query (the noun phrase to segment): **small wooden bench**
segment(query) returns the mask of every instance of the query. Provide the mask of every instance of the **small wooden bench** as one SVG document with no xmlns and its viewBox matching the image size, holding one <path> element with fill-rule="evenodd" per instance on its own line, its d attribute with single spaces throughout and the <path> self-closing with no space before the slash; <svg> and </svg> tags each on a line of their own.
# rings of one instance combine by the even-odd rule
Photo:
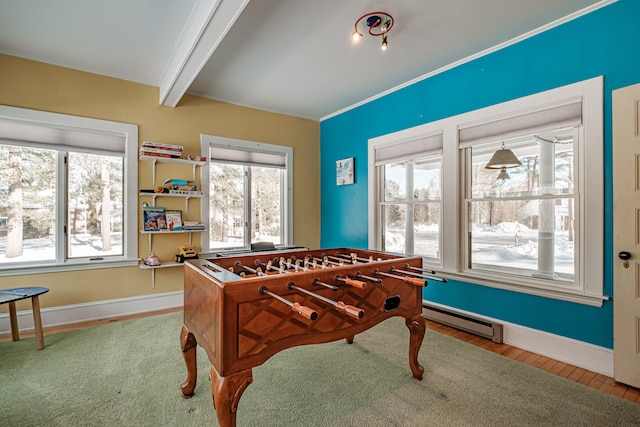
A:
<svg viewBox="0 0 640 427">
<path fill-rule="evenodd" d="M 9 308 L 12 338 L 13 341 L 19 341 L 19 332 L 15 302 L 27 298 L 31 298 L 37 349 L 40 350 L 45 347 L 40 310 L 39 295 L 46 293 L 50 289 L 41 287 L 25 287 L 21 288 L 17 288 L 0 290 L 0 304 L 9 303 Z"/>
</svg>

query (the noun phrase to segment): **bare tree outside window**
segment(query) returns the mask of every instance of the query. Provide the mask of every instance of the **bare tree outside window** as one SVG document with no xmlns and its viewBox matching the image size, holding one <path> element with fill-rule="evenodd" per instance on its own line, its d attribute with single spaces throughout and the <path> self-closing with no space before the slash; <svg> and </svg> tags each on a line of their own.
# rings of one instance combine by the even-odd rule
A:
<svg viewBox="0 0 640 427">
<path fill-rule="evenodd" d="M 7 216 L 7 231 L 0 231 L 0 262 L 17 262 L 27 259 L 46 260 L 54 258 L 55 237 L 51 236 L 54 231 L 55 181 L 55 168 L 51 166 L 55 161 L 55 152 L 36 148 L 5 145 L 0 145 L 0 162 L 8 167 L 0 169 L 0 216 Z"/>
<path fill-rule="evenodd" d="M 282 169 L 272 167 L 247 166 L 212 162 L 210 166 L 210 221 L 209 244 L 211 248 L 235 248 L 247 246 L 247 242 L 268 241 L 278 244 L 283 244 L 282 225 L 282 194 L 283 190 Z"/>
<path fill-rule="evenodd" d="M 68 237 L 64 258 L 72 258 L 123 254 L 122 243 L 123 161 L 121 157 L 72 152 L 67 154 L 67 179 L 68 191 L 66 223 L 67 235 L 58 235 L 56 228 L 56 211 L 58 180 L 56 171 L 59 152 L 55 150 L 4 144 L 0 146 L 0 161 L 7 168 L 0 168 L 0 217 L 6 217 L 6 230 L 0 230 L 0 264 L 28 261 L 48 261 L 56 259 L 56 242 L 58 238 Z"/>
<path fill-rule="evenodd" d="M 69 258 L 90 256 L 94 254 L 122 254 L 122 221 L 123 185 L 122 176 L 123 160 L 119 157 L 87 153 L 69 153 L 68 160 L 70 199 L 68 208 L 69 248 Z"/>
</svg>

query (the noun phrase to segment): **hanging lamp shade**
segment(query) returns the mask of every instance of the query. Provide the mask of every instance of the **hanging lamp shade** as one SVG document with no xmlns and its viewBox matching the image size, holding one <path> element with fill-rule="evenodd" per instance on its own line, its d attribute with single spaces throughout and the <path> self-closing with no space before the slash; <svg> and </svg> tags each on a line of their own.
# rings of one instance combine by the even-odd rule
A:
<svg viewBox="0 0 640 427">
<path fill-rule="evenodd" d="M 486 169 L 500 169 L 500 172 L 497 178 L 499 180 L 504 180 L 511 178 L 505 169 L 515 167 L 523 165 L 522 164 L 515 155 L 512 151 L 506 148 L 503 141 L 501 149 L 497 150 L 493 155 L 489 161 L 485 166 Z"/>
<path fill-rule="evenodd" d="M 505 180 L 510 179 L 510 177 L 506 170 L 507 169 L 503 167 L 497 178 L 499 180 Z"/>
<path fill-rule="evenodd" d="M 512 151 L 506 148 L 503 143 L 502 148 L 496 151 L 493 155 L 489 161 L 485 166 L 485 168 L 490 169 L 498 169 L 515 167 L 523 165 L 521 163 Z"/>
</svg>

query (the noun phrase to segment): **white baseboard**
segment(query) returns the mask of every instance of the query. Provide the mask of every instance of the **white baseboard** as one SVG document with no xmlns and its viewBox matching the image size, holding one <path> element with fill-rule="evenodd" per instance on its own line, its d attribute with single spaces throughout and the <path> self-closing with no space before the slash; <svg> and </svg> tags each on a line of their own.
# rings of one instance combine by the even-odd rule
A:
<svg viewBox="0 0 640 427">
<path fill-rule="evenodd" d="M 490 322 L 503 324 L 503 340 L 506 344 L 582 368 L 594 372 L 613 377 L 613 350 L 581 341 L 565 337 L 507 322 L 502 320 L 479 315 L 478 314 L 439 304 L 429 301 L 428 303 L 443 309 L 448 310 Z"/>
<path fill-rule="evenodd" d="M 44 328 L 53 326 L 57 326 L 128 315 L 179 307 L 183 307 L 183 291 L 176 291 L 167 293 L 141 296 L 108 300 L 72 305 L 43 308 L 41 312 L 42 324 Z M 32 310 L 17 312 L 19 331 L 26 331 L 34 329 Z M 0 334 L 7 334 L 11 332 L 9 313 L 0 314 Z"/>
<path fill-rule="evenodd" d="M 504 340 L 507 344 L 588 370 L 608 376 L 613 378 L 614 368 L 613 350 L 581 341 L 514 324 L 504 323 Z"/>
</svg>

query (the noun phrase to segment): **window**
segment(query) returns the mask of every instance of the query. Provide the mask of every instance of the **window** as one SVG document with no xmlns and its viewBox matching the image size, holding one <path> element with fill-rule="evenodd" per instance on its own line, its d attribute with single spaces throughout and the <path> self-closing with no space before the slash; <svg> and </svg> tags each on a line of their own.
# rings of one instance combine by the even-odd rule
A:
<svg viewBox="0 0 640 427">
<path fill-rule="evenodd" d="M 292 199 L 291 189 L 292 169 L 292 148 L 204 135 L 202 139 L 204 153 L 208 151 L 210 162 L 204 169 L 203 189 L 209 194 L 209 203 L 204 208 L 203 218 L 208 218 L 209 226 L 208 238 L 203 243 L 203 252 L 240 249 L 249 249 L 252 243 L 261 242 L 270 242 L 276 245 L 290 245 L 292 236 L 292 217 L 291 213 Z"/>
<path fill-rule="evenodd" d="M 380 219 L 377 233 L 380 237 L 380 250 L 422 256 L 430 262 L 439 263 L 441 250 L 441 177 L 442 133 L 435 133 L 395 144 L 377 146 L 372 152 L 378 180 L 381 184 L 375 199 L 379 201 L 376 208 Z"/>
<path fill-rule="evenodd" d="M 415 161 L 403 161 L 384 165 L 384 200 L 381 204 L 382 225 L 382 250 L 391 252 L 404 253 L 412 255 L 416 254 L 437 261 L 440 253 L 440 155 L 432 158 Z"/>
<path fill-rule="evenodd" d="M 575 282 L 576 271 L 575 246 L 577 236 L 574 228 L 576 217 L 575 207 L 579 204 L 574 161 L 579 135 L 577 129 L 570 128 L 543 132 L 522 137 L 476 145 L 470 148 L 469 181 L 466 189 L 465 206 L 467 213 L 466 233 L 469 237 L 466 250 L 468 256 L 466 267 L 471 270 L 534 278 L 553 280 L 562 285 L 572 286 Z M 503 171 L 484 168 L 492 155 L 504 146 L 512 151 L 523 165 Z"/>
<path fill-rule="evenodd" d="M 137 147 L 137 126 L 8 107 L 0 107 L 0 166 L 0 173 L 3 179 L 0 183 L 0 215 L 2 222 L 0 233 L 0 274 L 5 275 L 97 267 L 106 264 L 137 265 L 137 215 L 136 204 L 137 160 L 134 153 Z M 133 153 L 131 162 L 127 153 Z"/>
<path fill-rule="evenodd" d="M 607 298 L 603 293 L 603 90 L 602 77 L 588 80 L 369 140 L 369 247 L 423 256 L 426 266 L 447 277 L 472 283 L 597 306 Z M 522 165 L 498 170 L 484 168 L 492 155 L 502 148 L 510 149 Z M 439 218 L 437 235 L 432 233 L 435 217 Z M 439 135 L 441 143 L 426 143 L 435 135 Z"/>
</svg>

